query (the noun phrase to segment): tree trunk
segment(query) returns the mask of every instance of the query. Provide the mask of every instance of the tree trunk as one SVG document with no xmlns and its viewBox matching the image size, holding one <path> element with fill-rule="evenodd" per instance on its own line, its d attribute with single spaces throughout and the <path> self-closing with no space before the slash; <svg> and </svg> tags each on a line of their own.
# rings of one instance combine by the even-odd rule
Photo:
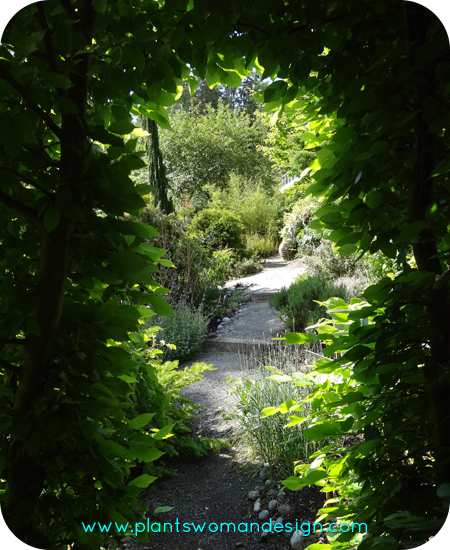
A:
<svg viewBox="0 0 450 550">
<path fill-rule="evenodd" d="M 38 456 L 29 457 L 27 450 L 28 441 L 34 430 L 34 417 L 39 423 L 39 414 L 34 410 L 46 386 L 53 366 L 53 355 L 63 307 L 64 291 L 67 277 L 70 243 L 73 222 L 61 214 L 58 226 L 49 232 L 41 221 L 41 239 L 38 296 L 34 319 L 39 327 L 39 334 L 26 334 L 26 353 L 14 402 L 14 409 L 20 419 L 27 418 L 29 425 L 25 436 L 21 433 L 19 425 L 13 424 L 11 431 L 11 443 L 7 476 L 10 496 L 5 518 L 12 531 L 22 541 L 32 540 L 36 526 L 34 521 L 30 519 L 45 485 L 45 465 Z M 75 115 L 63 115 L 61 127 L 61 153 L 59 169 L 59 182 L 54 186 L 57 190 L 56 196 L 68 187 L 71 191 L 74 202 L 80 206 L 88 142 L 87 137 L 86 115 L 90 59 L 90 54 L 83 54 L 74 66 L 69 77 L 73 86 L 61 94 L 68 98 L 77 106 L 79 113 Z M 91 44 L 95 14 L 90 2 L 85 2 L 79 10 L 79 20 L 75 27 L 86 39 L 87 44 Z"/>
<path fill-rule="evenodd" d="M 440 483 L 450 481 L 450 471 L 444 461 L 450 457 L 450 431 L 449 427 L 450 411 L 450 297 L 448 281 L 449 276 L 444 270 L 439 260 L 435 237 L 427 228 L 426 212 L 437 200 L 431 175 L 436 165 L 435 155 L 436 145 L 435 135 L 427 131 L 427 126 L 420 111 L 415 120 L 415 147 L 418 154 L 418 160 L 415 167 L 415 177 L 409 189 L 409 210 L 411 222 L 424 221 L 424 226 L 419 241 L 413 245 L 414 256 L 419 270 L 433 273 L 439 277 L 443 276 L 442 283 L 427 289 L 425 298 L 431 326 L 430 357 L 425 365 L 426 389 L 429 407 L 429 417 L 431 425 L 438 479 Z M 426 37 L 428 15 L 424 13 L 426 9 L 416 4 L 410 2 L 405 3 L 407 40 L 422 45 Z M 429 64 L 422 72 L 427 85 L 418 86 L 413 100 L 417 109 L 421 109 L 425 99 L 433 95 L 435 86 L 435 67 Z"/>
</svg>

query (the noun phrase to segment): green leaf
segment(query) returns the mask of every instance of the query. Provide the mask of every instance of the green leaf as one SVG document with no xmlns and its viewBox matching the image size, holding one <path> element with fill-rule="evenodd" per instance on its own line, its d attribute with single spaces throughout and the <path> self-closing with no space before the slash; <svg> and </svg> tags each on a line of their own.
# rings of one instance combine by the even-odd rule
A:
<svg viewBox="0 0 450 550">
<path fill-rule="evenodd" d="M 173 428 L 174 424 L 170 424 L 165 426 L 161 429 L 155 432 L 153 436 L 154 439 L 159 440 L 165 439 L 174 435 L 171 432 Z"/>
<path fill-rule="evenodd" d="M 198 81 L 197 79 L 193 77 L 189 77 L 189 84 L 190 92 L 191 96 L 194 95 L 197 89 L 198 85 Z"/>
<path fill-rule="evenodd" d="M 132 480 L 128 485 L 129 486 L 134 486 L 142 488 L 146 488 L 157 479 L 156 477 L 148 475 L 149 474 L 144 474 Z"/>
<path fill-rule="evenodd" d="M 388 142 L 384 141 L 376 141 L 371 147 L 371 153 L 374 155 L 380 155 L 385 153 L 389 151 L 389 146 Z"/>
<path fill-rule="evenodd" d="M 280 405 L 280 412 L 284 414 L 287 414 L 290 410 L 290 408 L 296 404 L 296 402 L 292 400 L 288 400 Z"/>
<path fill-rule="evenodd" d="M 12 158 L 16 158 L 22 150 L 23 138 L 23 132 L 18 119 L 8 114 L 0 115 L 0 141 L 3 145 L 7 154 Z"/>
<path fill-rule="evenodd" d="M 174 509 L 174 507 L 166 506 L 161 506 L 163 507 L 159 507 L 154 510 L 154 514 L 162 513 L 170 511 L 173 509 Z"/>
<path fill-rule="evenodd" d="M 437 490 L 437 496 L 442 498 L 446 497 L 450 497 L 450 483 L 444 483 L 440 485 Z"/>
<path fill-rule="evenodd" d="M 169 316 L 174 315 L 171 306 L 162 298 L 153 295 L 148 297 L 148 301 L 152 306 L 154 310 L 157 315 L 165 316 Z"/>
<path fill-rule="evenodd" d="M 336 229 L 332 232 L 328 238 L 332 242 L 336 243 L 343 238 L 353 233 L 353 229 L 348 227 L 343 227 Z"/>
<path fill-rule="evenodd" d="M 358 248 L 355 244 L 349 243 L 339 247 L 339 249 L 338 250 L 340 255 L 345 256 L 349 255 L 355 252 Z"/>
<path fill-rule="evenodd" d="M 96 12 L 104 14 L 106 10 L 108 5 L 108 4 L 107 0 L 93 0 L 92 4 Z"/>
<path fill-rule="evenodd" d="M 289 418 L 289 423 L 284 426 L 284 428 L 289 428 L 297 425 L 302 423 L 309 420 L 308 419 L 307 417 L 303 417 L 296 415 L 290 415 Z"/>
<path fill-rule="evenodd" d="M 373 191 L 367 195 L 365 201 L 368 206 L 372 209 L 376 208 L 384 202 L 385 197 L 383 192 L 381 191 Z"/>
<path fill-rule="evenodd" d="M 157 262 L 162 265 L 166 267 L 175 267 L 175 266 L 171 260 L 165 259 L 159 259 Z"/>
<path fill-rule="evenodd" d="M 130 138 L 125 144 L 124 149 L 124 153 L 129 153 L 134 152 L 135 149 L 138 142 L 138 138 Z"/>
<path fill-rule="evenodd" d="M 145 184 L 138 184 L 140 185 L 135 185 L 134 190 L 141 196 L 147 195 L 148 194 L 152 191 L 153 187 L 151 185 Z"/>
<path fill-rule="evenodd" d="M 139 461 L 148 463 L 156 460 L 166 453 L 154 448 L 139 449 L 133 447 L 134 452 L 136 457 Z"/>
<path fill-rule="evenodd" d="M 145 427 L 155 415 L 155 413 L 144 413 L 134 418 L 128 422 L 130 427 L 134 429 L 139 429 Z"/>
<path fill-rule="evenodd" d="M 236 88 L 241 86 L 242 84 L 242 80 L 240 76 L 240 75 L 233 71 L 227 71 L 225 75 L 222 79 L 223 83 L 230 87 L 232 87 Z"/>
<path fill-rule="evenodd" d="M 282 481 L 283 486 L 284 486 L 293 491 L 297 491 L 303 484 L 299 477 L 292 476 Z"/>
<path fill-rule="evenodd" d="M 310 471 L 308 474 L 301 477 L 300 480 L 303 484 L 306 484 L 311 485 L 317 483 L 317 482 L 327 478 L 328 476 L 327 472 L 321 469 L 315 469 L 317 470 Z"/>
<path fill-rule="evenodd" d="M 62 96 L 58 96 L 57 98 L 57 102 L 59 111 L 62 115 L 76 115 L 80 112 L 78 108 L 74 102 L 68 98 Z"/>
<path fill-rule="evenodd" d="M 124 375 L 120 375 L 117 377 L 124 381 L 128 383 L 136 383 L 137 381 L 137 379 L 133 377 L 123 374 Z"/>
<path fill-rule="evenodd" d="M 289 333 L 279 338 L 275 338 L 275 340 L 284 340 L 288 344 L 297 344 L 314 343 L 315 339 L 314 335 L 301 333 Z"/>
<path fill-rule="evenodd" d="M 261 418 L 271 416 L 281 411 L 279 407 L 266 407 L 261 411 L 262 415 Z"/>
<path fill-rule="evenodd" d="M 128 134 L 132 132 L 136 129 L 133 123 L 126 120 L 121 120 L 119 121 L 114 122 L 108 127 L 108 131 L 114 134 L 123 135 Z"/>
<path fill-rule="evenodd" d="M 54 207 L 50 207 L 46 212 L 44 215 L 43 221 L 44 225 L 48 232 L 50 232 L 54 229 L 59 225 L 60 217 L 60 212 Z"/>
<path fill-rule="evenodd" d="M 411 223 L 401 231 L 399 235 L 396 239 L 397 242 L 404 242 L 410 244 L 415 241 L 417 236 L 418 236 L 424 225 L 425 221 L 417 221 Z"/>
<path fill-rule="evenodd" d="M 145 161 L 141 158 L 138 156 L 134 154 L 130 154 L 123 156 L 120 161 L 123 165 L 125 165 L 128 171 L 139 170 L 137 169 L 145 168 L 147 165 Z"/>
</svg>

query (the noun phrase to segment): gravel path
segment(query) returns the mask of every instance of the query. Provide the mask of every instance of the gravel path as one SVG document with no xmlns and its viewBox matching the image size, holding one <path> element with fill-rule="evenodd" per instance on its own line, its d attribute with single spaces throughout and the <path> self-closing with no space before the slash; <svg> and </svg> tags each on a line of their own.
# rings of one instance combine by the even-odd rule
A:
<svg viewBox="0 0 450 550">
<path fill-rule="evenodd" d="M 231 281 L 226 284 L 227 287 L 231 287 L 237 284 L 241 284 L 245 286 L 251 286 L 251 292 L 256 296 L 267 293 L 272 294 L 278 291 L 283 287 L 287 287 L 291 285 L 299 275 L 305 271 L 300 260 L 295 260 L 288 262 L 284 261 L 278 256 L 265 260 L 264 268 L 262 272 Z"/>
<path fill-rule="evenodd" d="M 243 547 L 247 550 L 284 550 L 290 548 L 289 537 L 282 533 L 272 534 L 267 539 L 261 539 L 261 533 L 241 532 L 228 531 L 227 526 L 220 532 L 211 532 L 208 528 L 209 523 L 226 523 L 259 522 L 257 513 L 253 511 L 254 503 L 248 499 L 248 492 L 263 483 L 260 479 L 257 471 L 244 470 L 235 459 L 235 448 L 222 450 L 220 454 L 211 453 L 202 460 L 181 462 L 177 466 L 177 477 L 152 486 L 153 493 L 145 500 L 150 510 L 160 506 L 174 506 L 173 510 L 154 517 L 150 514 L 150 520 L 168 523 L 165 533 L 152 533 L 149 542 L 139 544 L 132 538 L 128 538 L 122 548 L 145 550 L 226 550 Z M 193 433 L 218 438 L 231 436 L 232 425 L 222 419 L 222 412 L 232 405 L 226 405 L 228 389 L 227 376 L 238 377 L 241 371 L 241 361 L 238 353 L 227 353 L 216 350 L 206 350 L 196 355 L 195 360 L 211 364 L 218 370 L 205 373 L 204 378 L 183 390 L 184 395 L 207 409 L 198 411 L 198 419 L 193 428 Z M 242 312 L 235 317 L 226 331 L 219 338 L 227 337 L 264 339 L 283 328 L 275 312 L 269 308 L 268 302 L 254 299 L 242 308 Z M 262 298 L 261 293 L 274 293 L 282 287 L 291 285 L 302 270 L 298 262 L 285 262 L 276 257 L 266 261 L 265 269 L 261 273 L 230 282 L 226 286 L 234 286 L 239 283 L 249 287 L 256 298 Z M 316 492 L 308 490 L 290 494 L 291 504 L 296 516 L 287 521 L 314 519 L 311 509 L 319 506 Z M 273 497 L 267 492 L 278 493 L 279 485 L 271 489 L 267 487 L 260 495 L 263 503 Z M 205 526 L 202 532 L 193 532 L 192 522 Z M 190 532 L 183 532 L 183 523 L 190 523 Z M 304 542 L 316 542 L 318 538 Z"/>
</svg>

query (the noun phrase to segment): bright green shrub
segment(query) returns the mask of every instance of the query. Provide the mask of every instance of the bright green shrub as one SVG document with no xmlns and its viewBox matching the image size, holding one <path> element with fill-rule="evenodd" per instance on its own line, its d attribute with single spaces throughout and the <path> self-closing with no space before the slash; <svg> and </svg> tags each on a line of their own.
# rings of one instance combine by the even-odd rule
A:
<svg viewBox="0 0 450 550">
<path fill-rule="evenodd" d="M 246 247 L 246 251 L 247 255 L 251 258 L 255 257 L 262 258 L 267 258 L 271 256 L 276 253 L 279 245 L 279 242 L 277 237 L 274 233 L 270 232 L 264 235 L 256 234 L 250 235 L 246 235 L 245 241 Z"/>
<path fill-rule="evenodd" d="M 238 217 L 243 225 L 245 234 L 252 234 L 262 231 L 274 230 L 277 229 L 284 203 L 284 196 L 277 191 L 261 184 L 245 178 L 236 174 L 232 174 L 226 187 L 216 187 L 211 189 L 211 205 L 215 208 L 228 210 Z"/>
<path fill-rule="evenodd" d="M 209 438 L 191 435 L 191 431 L 188 426 L 195 418 L 193 411 L 200 407 L 188 399 L 179 395 L 181 389 L 201 379 L 205 371 L 214 370 L 213 366 L 202 363 L 195 363 L 190 367 L 186 367 L 182 370 L 178 370 L 178 361 L 165 362 L 161 361 L 162 353 L 151 344 L 159 327 L 145 328 L 139 333 L 129 333 L 130 341 L 116 345 L 129 353 L 135 362 L 139 364 L 139 370 L 135 383 L 131 382 L 134 390 L 128 397 L 129 402 L 133 406 L 124 410 L 126 415 L 130 420 L 138 416 L 146 414 L 155 414 L 148 425 L 150 429 L 160 429 L 167 425 L 171 426 L 170 432 L 174 435 L 167 439 L 160 439 L 157 443 L 158 454 L 162 456 L 150 466 L 144 465 L 139 473 L 162 475 L 173 474 L 173 470 L 167 465 L 167 458 L 173 458 L 179 456 L 194 456 L 198 458 L 206 454 L 209 449 L 217 450 L 226 443 L 221 440 L 214 440 Z"/>
<path fill-rule="evenodd" d="M 294 284 L 288 288 L 284 288 L 273 297 L 270 301 L 270 306 L 281 311 L 280 317 L 284 317 L 286 329 L 289 331 L 299 332 L 304 330 L 309 326 L 314 324 L 321 318 L 326 317 L 325 310 L 318 305 L 315 301 L 324 301 L 334 296 L 344 299 L 346 299 L 346 291 L 344 286 L 331 283 L 325 278 L 320 276 L 306 277 L 305 275 L 301 275 Z"/>
<path fill-rule="evenodd" d="M 231 248 L 242 253 L 244 246 L 241 236 L 244 232 L 244 228 L 239 219 L 231 211 L 212 208 L 201 210 L 193 219 L 190 228 L 190 235 L 198 237 L 201 243 L 213 249 L 226 248 Z"/>
</svg>

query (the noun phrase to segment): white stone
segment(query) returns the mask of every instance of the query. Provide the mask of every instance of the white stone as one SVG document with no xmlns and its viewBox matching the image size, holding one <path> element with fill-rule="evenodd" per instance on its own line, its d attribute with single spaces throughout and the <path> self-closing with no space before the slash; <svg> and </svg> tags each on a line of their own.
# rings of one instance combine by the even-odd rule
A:
<svg viewBox="0 0 450 550">
<path fill-rule="evenodd" d="M 290 543 L 293 550 L 303 550 L 304 544 L 304 536 L 302 532 L 300 531 L 296 531 L 292 536 L 290 540 Z"/>
<path fill-rule="evenodd" d="M 254 512 L 258 513 L 260 512 L 262 507 L 260 502 L 258 501 L 256 502 L 255 503 L 254 508 Z"/>
<path fill-rule="evenodd" d="M 249 500 L 256 501 L 259 496 L 259 491 L 250 491 L 249 490 L 248 495 Z"/>
<path fill-rule="evenodd" d="M 277 507 L 277 501 L 275 500 L 271 500 L 268 505 L 268 510 L 271 511 L 275 510 Z"/>
<path fill-rule="evenodd" d="M 258 514 L 260 515 L 258 516 L 260 520 L 264 520 L 268 519 L 270 515 L 268 510 L 264 510 Z"/>
</svg>

